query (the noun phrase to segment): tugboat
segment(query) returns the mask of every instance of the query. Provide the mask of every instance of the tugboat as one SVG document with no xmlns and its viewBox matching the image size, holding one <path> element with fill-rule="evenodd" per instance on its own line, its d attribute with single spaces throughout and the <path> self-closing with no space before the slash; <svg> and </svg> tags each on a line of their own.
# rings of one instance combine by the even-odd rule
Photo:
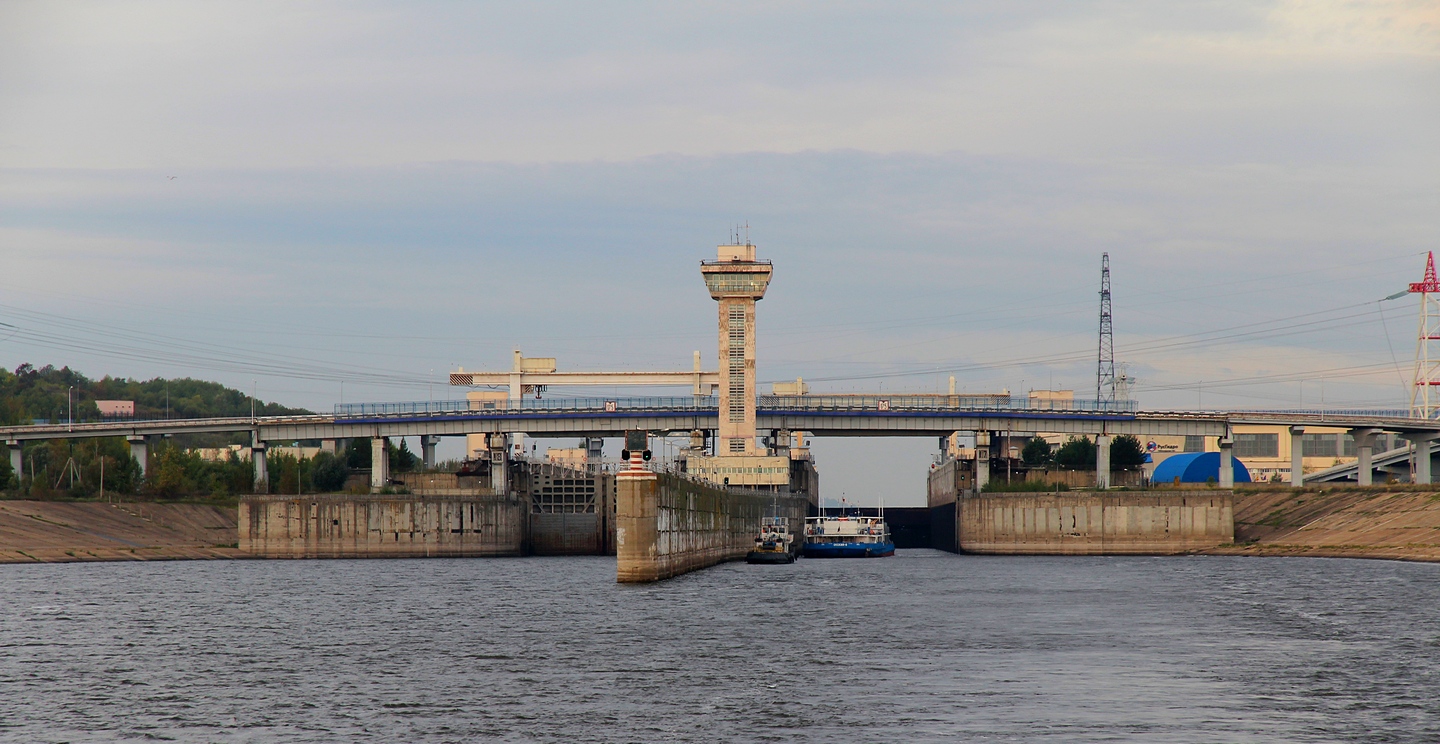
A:
<svg viewBox="0 0 1440 744">
<path fill-rule="evenodd" d="M 786 564 L 795 562 L 795 554 L 793 550 L 793 535 L 789 532 L 788 517 L 763 517 L 760 531 L 755 540 L 755 547 L 746 554 L 746 562 L 752 564 Z"/>
<path fill-rule="evenodd" d="M 861 558 L 893 556 L 895 548 L 886 523 L 882 517 L 852 516 L 820 516 L 807 518 L 803 553 L 806 558 Z"/>
</svg>

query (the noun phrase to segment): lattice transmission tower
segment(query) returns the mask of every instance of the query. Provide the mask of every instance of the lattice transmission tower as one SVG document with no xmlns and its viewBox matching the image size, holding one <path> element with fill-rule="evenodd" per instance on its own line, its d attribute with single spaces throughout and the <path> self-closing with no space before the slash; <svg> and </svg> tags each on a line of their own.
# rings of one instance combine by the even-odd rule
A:
<svg viewBox="0 0 1440 744">
<path fill-rule="evenodd" d="M 1116 401 L 1112 318 L 1110 273 L 1108 252 L 1102 254 L 1102 262 L 1100 300 L 1100 316 L 1096 398 L 1098 407 L 1102 410 L 1113 407 Z"/>
<path fill-rule="evenodd" d="M 1411 407 L 1411 416 L 1420 418 L 1433 419 L 1440 406 L 1440 392 L 1434 391 L 1434 387 L 1440 384 L 1440 347 L 1435 346 L 1440 340 L 1440 291 L 1440 283 L 1437 278 L 1432 252 L 1427 255 L 1427 264 L 1423 282 L 1409 284 L 1409 292 L 1420 294 L 1420 312 Z"/>
</svg>

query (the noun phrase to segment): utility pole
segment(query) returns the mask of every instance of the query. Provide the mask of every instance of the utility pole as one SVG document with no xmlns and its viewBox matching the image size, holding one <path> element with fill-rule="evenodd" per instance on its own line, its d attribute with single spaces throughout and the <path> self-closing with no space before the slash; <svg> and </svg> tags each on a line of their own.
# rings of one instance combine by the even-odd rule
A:
<svg viewBox="0 0 1440 744">
<path fill-rule="evenodd" d="M 1431 419 L 1440 409 L 1440 402 L 1432 392 L 1433 387 L 1440 384 L 1440 355 L 1435 347 L 1440 341 L 1440 298 L 1440 281 L 1437 277 L 1432 252 L 1427 255 L 1427 263 L 1423 281 L 1409 284 L 1408 293 L 1420 294 L 1419 328 L 1415 360 L 1410 416 L 1418 418 Z"/>
<path fill-rule="evenodd" d="M 1097 409 L 1107 410 L 1115 405 L 1115 380 L 1110 273 L 1108 253 L 1102 253 L 1099 335 L 1096 393 Z"/>
</svg>

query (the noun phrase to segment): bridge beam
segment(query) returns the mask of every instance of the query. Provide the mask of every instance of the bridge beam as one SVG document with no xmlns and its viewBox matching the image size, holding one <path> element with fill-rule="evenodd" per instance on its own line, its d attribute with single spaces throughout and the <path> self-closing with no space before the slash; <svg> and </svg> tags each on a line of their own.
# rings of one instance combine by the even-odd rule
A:
<svg viewBox="0 0 1440 744">
<path fill-rule="evenodd" d="M 1290 426 L 1289 430 L 1291 438 L 1291 470 L 1290 485 L 1295 488 L 1303 487 L 1304 478 L 1303 463 L 1303 444 L 1304 426 Z"/>
<path fill-rule="evenodd" d="M 130 446 L 131 456 L 138 464 L 142 480 L 147 476 L 147 444 L 145 436 L 127 436 L 126 439 Z"/>
<path fill-rule="evenodd" d="M 1356 428 L 1349 431 L 1355 443 L 1357 456 L 1357 484 L 1364 486 L 1370 486 L 1373 482 L 1373 448 L 1376 436 L 1383 430 L 1372 428 Z"/>
<path fill-rule="evenodd" d="M 1218 443 L 1220 454 L 1219 479 L 1219 487 L 1223 489 L 1233 489 L 1234 481 L 1233 438 L 1229 436 L 1219 438 Z"/>
<path fill-rule="evenodd" d="M 1101 434 L 1096 437 L 1096 490 L 1104 490 L 1110 487 L 1111 436 Z"/>
<path fill-rule="evenodd" d="M 388 439 L 384 437 L 373 437 L 371 441 L 371 480 L 370 489 L 372 493 L 380 493 L 388 484 L 388 454 L 387 447 Z"/>
</svg>

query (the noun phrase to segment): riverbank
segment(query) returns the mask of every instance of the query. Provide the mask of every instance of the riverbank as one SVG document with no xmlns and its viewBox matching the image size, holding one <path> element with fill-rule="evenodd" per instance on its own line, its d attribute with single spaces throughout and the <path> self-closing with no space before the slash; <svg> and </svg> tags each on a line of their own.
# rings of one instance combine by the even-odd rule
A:
<svg viewBox="0 0 1440 744">
<path fill-rule="evenodd" d="M 237 549 L 237 509 L 221 505 L 142 502 L 109 503 L 0 500 L 0 563 L 99 561 L 230 559 L 251 557 Z"/>
<path fill-rule="evenodd" d="M 1433 487 L 1388 486 L 1382 489 L 1338 486 L 1297 489 L 1278 487 L 1236 490 L 1234 494 L 1235 543 L 1203 552 L 1219 555 L 1288 556 L 1364 558 L 1440 562 L 1440 493 Z"/>
</svg>

